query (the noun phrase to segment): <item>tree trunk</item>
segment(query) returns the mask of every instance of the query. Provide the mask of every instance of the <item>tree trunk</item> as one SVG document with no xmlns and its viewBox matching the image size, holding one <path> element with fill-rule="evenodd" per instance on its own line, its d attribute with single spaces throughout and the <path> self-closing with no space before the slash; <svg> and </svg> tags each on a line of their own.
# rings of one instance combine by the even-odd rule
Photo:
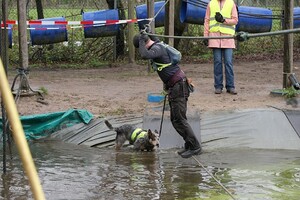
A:
<svg viewBox="0 0 300 200">
<path fill-rule="evenodd" d="M 174 35 L 178 36 L 182 36 L 187 25 L 186 23 L 181 23 L 180 20 L 180 13 L 182 0 L 175 0 L 175 14 L 174 21 L 175 25 L 174 30 Z M 180 41 L 180 39 L 175 39 L 174 42 L 174 47 L 177 48 L 178 48 Z"/>
<path fill-rule="evenodd" d="M 42 4 L 42 0 L 36 0 L 36 6 L 38 19 L 44 19 L 43 8 Z"/>
<path fill-rule="evenodd" d="M 187 25 L 186 23 L 181 23 L 180 20 L 180 13 L 182 0 L 175 0 L 175 4 L 174 27 L 174 36 L 182 36 L 185 29 Z M 174 47 L 177 48 L 178 48 L 180 41 L 180 39 L 179 38 L 175 38 L 174 41 Z M 169 25 L 165 25 L 166 30 L 165 34 L 169 35 L 168 26 Z M 169 15 L 167 12 L 165 15 L 166 19 L 168 19 Z M 166 23 L 169 20 L 165 20 Z"/>
<path fill-rule="evenodd" d="M 124 27 L 127 25 L 125 24 L 126 25 L 121 25 L 117 35 L 116 38 L 116 44 L 117 48 L 116 57 L 117 58 L 120 56 L 124 55 L 124 50 L 125 46 L 124 41 Z M 125 14 L 124 7 L 121 1 L 119 0 L 117 0 L 117 7 L 119 14 L 119 16 L 120 20 L 124 20 L 126 19 Z M 106 1 L 108 5 L 109 9 L 113 9 L 115 8 L 114 5 L 115 0 L 106 0 Z"/>
</svg>

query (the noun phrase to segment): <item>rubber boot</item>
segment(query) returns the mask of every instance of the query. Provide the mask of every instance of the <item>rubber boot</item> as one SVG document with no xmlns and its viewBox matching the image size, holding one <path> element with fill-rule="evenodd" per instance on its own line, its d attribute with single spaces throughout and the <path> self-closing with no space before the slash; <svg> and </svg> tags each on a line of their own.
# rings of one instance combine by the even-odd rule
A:
<svg viewBox="0 0 300 200">
<path fill-rule="evenodd" d="M 190 147 L 187 141 L 184 145 L 184 146 L 185 147 L 177 152 L 180 156 L 181 155 L 185 152 L 189 150 Z"/>
<path fill-rule="evenodd" d="M 198 145 L 193 145 L 190 143 L 192 145 L 189 145 L 189 149 L 186 151 L 180 154 L 182 158 L 189 158 L 193 156 L 194 155 L 199 155 L 202 151 L 201 145 L 197 142 Z"/>
</svg>

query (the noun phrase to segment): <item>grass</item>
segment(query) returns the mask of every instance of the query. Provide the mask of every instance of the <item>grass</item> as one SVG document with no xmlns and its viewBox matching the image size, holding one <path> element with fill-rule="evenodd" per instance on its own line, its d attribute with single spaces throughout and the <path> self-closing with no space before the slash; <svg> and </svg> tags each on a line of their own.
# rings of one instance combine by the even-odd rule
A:
<svg viewBox="0 0 300 200">
<path fill-rule="evenodd" d="M 39 91 L 43 92 L 41 93 L 47 95 L 48 95 L 48 91 L 45 87 L 41 86 L 39 89 Z"/>
</svg>

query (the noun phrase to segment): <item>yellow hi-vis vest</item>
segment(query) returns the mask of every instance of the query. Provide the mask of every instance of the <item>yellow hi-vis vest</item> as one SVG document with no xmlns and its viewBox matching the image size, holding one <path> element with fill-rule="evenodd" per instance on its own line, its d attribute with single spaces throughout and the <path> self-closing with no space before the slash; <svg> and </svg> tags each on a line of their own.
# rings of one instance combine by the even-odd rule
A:
<svg viewBox="0 0 300 200">
<path fill-rule="evenodd" d="M 218 1 L 219 0 L 211 0 L 209 4 L 210 8 L 210 19 L 209 28 L 210 32 L 220 32 L 225 34 L 234 35 L 235 33 L 235 25 L 229 25 L 222 23 L 220 23 L 215 20 L 215 16 L 216 12 L 220 12 L 224 18 L 225 19 L 230 19 L 231 17 L 231 12 L 234 5 L 234 1 L 232 0 L 226 0 L 223 6 L 222 10 L 220 10 L 220 5 Z"/>
<path fill-rule="evenodd" d="M 140 138 L 144 138 L 148 133 L 148 132 L 143 130 L 139 128 L 136 128 L 133 133 L 132 132 L 130 144 L 133 144 L 136 140 Z"/>
</svg>

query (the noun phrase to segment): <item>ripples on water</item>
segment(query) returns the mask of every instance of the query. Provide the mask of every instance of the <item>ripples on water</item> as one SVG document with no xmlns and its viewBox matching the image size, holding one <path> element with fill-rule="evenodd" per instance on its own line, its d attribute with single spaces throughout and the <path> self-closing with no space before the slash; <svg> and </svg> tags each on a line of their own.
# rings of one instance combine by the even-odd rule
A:
<svg viewBox="0 0 300 200">
<path fill-rule="evenodd" d="M 30 146 L 46 198 L 51 200 L 70 199 L 151 199 L 216 199 L 225 200 L 231 198 L 216 182 L 194 159 L 183 159 L 175 153 L 176 149 L 160 150 L 153 152 L 135 152 L 128 148 L 118 152 L 111 148 L 102 149 L 68 144 L 57 141 L 33 142 Z M 275 151 L 240 149 L 231 150 L 227 149 L 204 153 L 196 157 L 204 166 L 212 174 L 238 199 L 251 199 L 258 200 L 279 199 L 298 200 L 300 195 L 300 151 Z M 7 174 L 1 176 L 0 199 L 33 199 L 26 176 L 24 177 L 22 166 L 17 154 L 13 153 L 13 159 L 7 161 Z M 0 158 L 2 162 L 2 145 Z"/>
</svg>

